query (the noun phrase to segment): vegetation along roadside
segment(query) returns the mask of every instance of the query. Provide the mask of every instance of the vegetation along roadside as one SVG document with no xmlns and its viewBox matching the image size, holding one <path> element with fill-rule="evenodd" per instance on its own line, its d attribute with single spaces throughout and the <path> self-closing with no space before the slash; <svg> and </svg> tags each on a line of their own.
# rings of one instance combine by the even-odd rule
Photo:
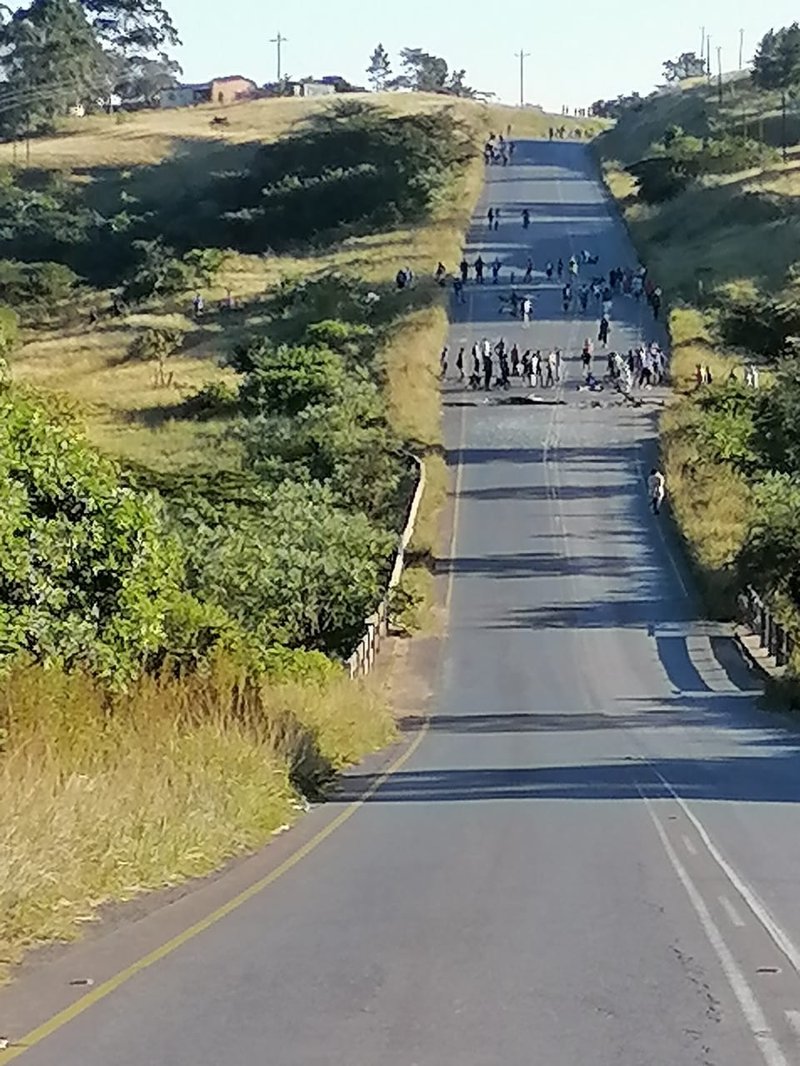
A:
<svg viewBox="0 0 800 1066">
<path fill-rule="evenodd" d="M 749 72 L 708 84 L 704 78 L 690 79 L 644 99 L 619 100 L 617 125 L 597 140 L 607 185 L 618 201 L 640 253 L 669 302 L 673 377 L 678 395 L 662 416 L 662 451 L 675 515 L 711 611 L 730 618 L 745 585 L 754 585 L 794 634 L 800 632 L 800 379 L 797 372 L 800 300 L 797 246 L 800 233 L 800 118 L 793 103 L 800 80 L 800 28 L 796 25 L 764 35 Z M 800 660 L 796 651 L 786 685 L 795 689 Z"/>
</svg>

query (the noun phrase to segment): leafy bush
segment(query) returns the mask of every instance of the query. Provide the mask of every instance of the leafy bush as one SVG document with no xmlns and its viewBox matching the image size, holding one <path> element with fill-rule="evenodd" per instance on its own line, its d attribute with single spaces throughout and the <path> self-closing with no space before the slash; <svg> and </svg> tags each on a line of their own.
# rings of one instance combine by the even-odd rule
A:
<svg viewBox="0 0 800 1066">
<path fill-rule="evenodd" d="M 178 257 L 174 250 L 166 246 L 161 239 L 151 240 L 136 240 L 132 245 L 138 256 L 138 261 L 125 285 L 123 292 L 124 298 L 131 301 L 140 301 L 155 295 L 165 296 L 186 291 L 197 282 L 198 275 L 196 266 Z"/>
<path fill-rule="evenodd" d="M 699 397 L 696 402 L 704 416 L 698 423 L 698 440 L 703 451 L 716 460 L 728 462 L 742 470 L 752 470 L 761 464 L 756 423 L 760 396 L 740 383 L 730 382 L 714 388 Z"/>
<path fill-rule="evenodd" d="M 333 352 L 322 348 L 289 347 L 285 345 L 275 346 L 265 339 L 251 346 L 235 358 L 239 366 L 251 367 L 241 387 L 241 400 L 246 411 L 257 414 L 270 415 L 274 414 L 292 418 L 311 405 L 330 405 L 340 400 L 347 381 L 347 372 L 340 356 Z"/>
<path fill-rule="evenodd" d="M 8 307 L 0 306 L 0 358 L 5 358 L 12 352 L 18 343 L 19 333 L 19 317 L 15 311 Z"/>
<path fill-rule="evenodd" d="M 41 302 L 58 302 L 70 297 L 78 280 L 77 275 L 67 266 L 55 262 L 25 263 L 14 260 L 1 260 L 0 265 L 0 299 L 13 304 L 21 304 Z"/>
<path fill-rule="evenodd" d="M 209 382 L 196 391 L 185 398 L 181 405 L 181 412 L 182 417 L 200 421 L 227 418 L 236 414 L 240 407 L 239 390 L 223 382 Z"/>
<path fill-rule="evenodd" d="M 138 361 L 163 361 L 176 352 L 183 343 L 184 335 L 180 329 L 152 328 L 137 334 L 128 349 L 128 359 Z"/>
<path fill-rule="evenodd" d="M 320 485 L 286 483 L 264 496 L 259 506 L 211 505 L 198 499 L 174 512 L 174 522 L 185 543 L 188 556 L 188 577 L 196 595 L 205 601 L 227 609 L 244 629 L 254 634 L 263 646 L 278 645 L 348 654 L 361 632 L 363 621 L 380 599 L 382 583 L 396 538 L 373 525 L 364 515 L 349 514 L 338 506 L 330 490 Z"/>
<path fill-rule="evenodd" d="M 637 181 L 640 199 L 648 203 L 659 203 L 673 198 L 685 190 L 691 182 L 704 175 L 727 174 L 767 165 L 777 158 L 775 150 L 760 141 L 732 134 L 701 138 L 686 133 L 680 127 L 671 126 L 666 131 L 660 143 L 653 146 L 649 157 L 629 165 L 627 169 Z"/>
<path fill-rule="evenodd" d="M 759 588 L 767 592 L 788 594 L 795 604 L 800 604 L 800 491 L 793 475 L 772 473 L 754 488 L 755 503 L 751 527 L 739 560 L 740 571 L 744 582 L 756 582 Z"/>
<path fill-rule="evenodd" d="M 72 430 L 53 423 L 39 406 L 7 386 L 0 387 L 0 657 L 6 660 L 24 651 L 44 662 L 83 663 L 102 678 L 130 677 L 147 653 L 157 650 L 164 642 L 166 605 L 181 579 L 177 544 L 165 535 L 155 502 L 120 485 L 114 465 L 93 452 Z"/>
</svg>

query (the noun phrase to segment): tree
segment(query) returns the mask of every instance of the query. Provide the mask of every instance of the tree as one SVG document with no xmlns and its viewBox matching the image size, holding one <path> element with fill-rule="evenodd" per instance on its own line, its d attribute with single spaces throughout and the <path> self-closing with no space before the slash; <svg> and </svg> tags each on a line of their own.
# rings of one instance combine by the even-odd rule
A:
<svg viewBox="0 0 800 1066">
<path fill-rule="evenodd" d="M 392 84 L 399 88 L 409 88 L 418 92 L 427 92 L 440 93 L 445 91 L 449 72 L 447 63 L 443 58 L 431 55 L 418 48 L 406 48 L 401 51 L 400 55 L 404 73 L 395 79 Z"/>
<path fill-rule="evenodd" d="M 756 86 L 769 90 L 778 89 L 785 90 L 797 84 L 800 80 L 800 25 L 796 22 L 789 26 L 776 31 L 772 30 L 765 34 L 758 46 L 753 62 L 752 79 Z"/>
<path fill-rule="evenodd" d="M 115 54 L 142 56 L 154 53 L 163 53 L 165 46 L 178 46 L 181 42 L 170 15 L 159 0 L 81 0 L 81 4 L 99 40 Z"/>
<path fill-rule="evenodd" d="M 380 42 L 371 56 L 370 64 L 367 70 L 368 79 L 374 91 L 378 92 L 384 90 L 391 75 L 391 66 L 388 54 L 381 42 Z"/>
<path fill-rule="evenodd" d="M 55 117 L 66 112 L 69 107 L 97 99 L 108 80 L 109 64 L 81 6 L 73 0 L 33 0 L 29 7 L 17 9 L 10 21 L 0 28 L 0 47 L 5 77 L 2 97 L 7 106 L 1 118 L 3 126 L 11 132 L 35 131 L 48 128 Z"/>
<path fill-rule="evenodd" d="M 114 90 L 126 104 L 136 104 L 153 107 L 157 105 L 161 91 L 175 86 L 182 69 L 178 63 L 165 56 L 155 59 L 139 56 L 129 58 L 118 55 L 115 62 L 115 73 L 113 77 Z"/>
<path fill-rule="evenodd" d="M 706 66 L 705 59 L 697 56 L 695 52 L 682 53 L 676 60 L 668 60 L 663 63 L 664 77 L 669 82 L 674 82 L 693 77 L 703 76 L 706 72 Z"/>
</svg>

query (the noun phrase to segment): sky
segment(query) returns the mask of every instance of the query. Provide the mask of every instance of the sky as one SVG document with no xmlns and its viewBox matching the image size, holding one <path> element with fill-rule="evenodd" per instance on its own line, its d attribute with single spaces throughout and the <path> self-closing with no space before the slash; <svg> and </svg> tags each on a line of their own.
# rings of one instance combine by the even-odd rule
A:
<svg viewBox="0 0 800 1066">
<path fill-rule="evenodd" d="M 402 47 L 416 47 L 444 57 L 452 68 L 466 68 L 468 83 L 509 103 L 519 102 L 519 50 L 526 51 L 525 100 L 559 112 L 563 104 L 573 108 L 636 90 L 646 94 L 660 81 L 662 61 L 686 51 L 699 51 L 703 24 L 711 38 L 712 66 L 716 71 L 716 48 L 721 45 L 723 71 L 738 68 L 740 29 L 744 29 L 745 64 L 765 30 L 786 25 L 800 18 L 800 6 L 791 0 L 771 0 L 745 5 L 747 14 L 734 15 L 730 0 L 644 0 L 551 0 L 535 4 L 527 0 L 503 0 L 497 8 L 484 2 L 420 0 L 368 3 L 364 0 L 304 0 L 288 5 L 273 5 L 260 0 L 227 0 L 223 5 L 199 4 L 197 0 L 165 0 L 184 42 L 178 54 L 187 81 L 203 81 L 215 76 L 240 74 L 261 84 L 276 78 L 276 46 L 270 41 L 280 32 L 287 40 L 283 47 L 283 73 L 293 77 L 339 75 L 359 84 L 366 84 L 365 70 L 374 47 L 381 41 L 394 60 Z"/>
</svg>

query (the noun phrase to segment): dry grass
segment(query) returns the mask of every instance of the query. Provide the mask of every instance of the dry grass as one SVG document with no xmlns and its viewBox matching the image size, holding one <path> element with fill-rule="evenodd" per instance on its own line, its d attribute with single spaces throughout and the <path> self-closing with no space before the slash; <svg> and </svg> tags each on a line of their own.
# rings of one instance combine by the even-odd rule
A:
<svg viewBox="0 0 800 1066">
<path fill-rule="evenodd" d="M 394 736 L 394 724 L 377 689 L 340 678 L 324 689 L 309 683 L 237 687 L 236 676 L 220 666 L 210 678 L 145 679 L 109 709 L 109 695 L 87 677 L 20 667 L 4 680 L 0 693 L 0 732 L 5 738 L 0 765 L 3 817 L 0 827 L 0 968 L 15 962 L 27 945 L 73 938 L 104 901 L 131 898 L 140 892 L 210 872 L 229 857 L 264 844 L 278 827 L 293 820 L 300 805 L 295 781 L 319 782 L 330 769 L 338 769 L 383 746 Z"/>
</svg>

